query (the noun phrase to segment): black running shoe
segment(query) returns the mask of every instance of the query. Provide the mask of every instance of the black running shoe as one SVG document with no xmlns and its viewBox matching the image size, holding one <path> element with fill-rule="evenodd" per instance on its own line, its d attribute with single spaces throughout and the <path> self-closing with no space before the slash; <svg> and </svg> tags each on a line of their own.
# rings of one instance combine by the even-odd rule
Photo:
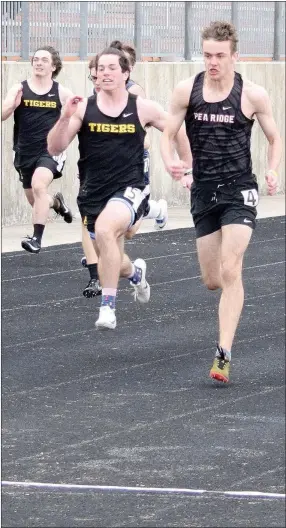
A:
<svg viewBox="0 0 286 528">
<path fill-rule="evenodd" d="M 41 246 L 37 238 L 35 237 L 31 237 L 27 236 L 21 243 L 22 248 L 31 253 L 39 253 L 41 249 Z"/>
<path fill-rule="evenodd" d="M 83 291 L 83 295 L 87 298 L 91 298 L 101 294 L 102 293 L 102 289 L 100 283 L 98 279 L 91 279 L 86 287 Z"/>
<path fill-rule="evenodd" d="M 64 201 L 63 194 L 59 192 L 55 194 L 54 199 L 55 199 L 59 202 L 59 206 L 54 204 L 53 208 L 57 214 L 58 214 L 63 217 L 65 222 L 69 223 L 73 223 L 72 222 L 73 219 L 71 210 L 68 207 Z"/>
</svg>

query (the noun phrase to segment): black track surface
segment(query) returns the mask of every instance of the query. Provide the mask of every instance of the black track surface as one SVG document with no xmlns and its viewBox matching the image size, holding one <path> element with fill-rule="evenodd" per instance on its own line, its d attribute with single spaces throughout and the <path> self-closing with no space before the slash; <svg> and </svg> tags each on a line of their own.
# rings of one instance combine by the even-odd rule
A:
<svg viewBox="0 0 286 528">
<path fill-rule="evenodd" d="M 117 305 L 117 330 L 104 333 L 96 332 L 94 325 L 98 315 L 99 299 L 84 299 L 82 291 L 88 280 L 87 271 L 80 267 L 82 251 L 79 243 L 43 249 L 39 255 L 16 252 L 2 255 L 2 480 L 97 485 L 187 488 L 215 491 L 252 491 L 284 493 L 285 413 L 285 347 L 284 343 L 285 225 L 283 217 L 259 220 L 244 262 L 245 306 L 234 344 L 230 385 L 218 385 L 208 378 L 217 336 L 217 308 L 220 292 L 208 292 L 200 282 L 193 228 L 140 235 L 126 245 L 131 258 L 143 257 L 147 262 L 147 277 L 151 285 L 151 302 L 146 306 L 133 303 L 127 282 L 121 281 Z M 2 487 L 2 527 L 9 527 L 192 527 L 285 527 L 284 505 L 282 498 L 231 497 L 221 494 L 188 496 L 181 494 L 81 491 L 8 487 Z"/>
</svg>

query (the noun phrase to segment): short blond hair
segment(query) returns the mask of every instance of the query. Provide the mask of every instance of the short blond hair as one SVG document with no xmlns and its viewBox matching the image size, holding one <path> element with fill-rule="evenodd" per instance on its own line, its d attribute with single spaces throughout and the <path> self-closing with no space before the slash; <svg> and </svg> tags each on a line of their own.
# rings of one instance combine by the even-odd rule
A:
<svg viewBox="0 0 286 528">
<path fill-rule="evenodd" d="M 214 21 L 216 22 L 211 22 L 211 24 L 203 29 L 201 35 L 203 41 L 211 39 L 218 41 L 231 41 L 231 51 L 233 55 L 237 50 L 237 46 L 238 40 L 236 28 L 233 24 L 223 21 Z"/>
</svg>

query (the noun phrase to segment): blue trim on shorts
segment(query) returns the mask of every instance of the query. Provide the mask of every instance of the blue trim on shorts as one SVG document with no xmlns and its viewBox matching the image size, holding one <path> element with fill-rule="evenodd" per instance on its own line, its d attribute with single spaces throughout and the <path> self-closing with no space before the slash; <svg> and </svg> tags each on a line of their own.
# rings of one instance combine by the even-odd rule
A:
<svg viewBox="0 0 286 528">
<path fill-rule="evenodd" d="M 114 197 L 107 201 L 109 202 L 114 201 L 118 201 L 124 203 L 129 209 L 131 213 L 131 221 L 127 229 L 129 229 L 134 224 L 135 218 L 135 212 L 131 204 L 126 200 L 122 198 L 118 197 Z"/>
</svg>

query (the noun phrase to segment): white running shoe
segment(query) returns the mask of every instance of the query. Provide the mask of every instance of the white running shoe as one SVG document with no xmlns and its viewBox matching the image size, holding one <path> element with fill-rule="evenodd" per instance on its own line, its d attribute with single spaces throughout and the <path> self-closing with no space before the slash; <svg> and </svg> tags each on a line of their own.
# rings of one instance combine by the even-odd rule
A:
<svg viewBox="0 0 286 528">
<path fill-rule="evenodd" d="M 105 306 L 101 306 L 99 312 L 99 317 L 95 324 L 96 328 L 100 330 L 116 329 L 116 321 L 115 310 L 110 307 L 110 306 L 106 305 Z"/>
<path fill-rule="evenodd" d="M 134 265 L 142 270 L 142 276 L 141 281 L 139 284 L 135 284 L 131 283 L 134 288 L 134 299 L 141 303 L 148 303 L 150 299 L 150 286 L 146 280 L 146 262 L 142 259 L 139 258 L 134 261 Z"/>
<path fill-rule="evenodd" d="M 155 220 L 154 228 L 157 230 L 163 229 L 167 223 L 168 219 L 168 205 L 166 200 L 162 199 L 161 198 L 158 202 L 160 205 L 160 215 Z"/>
</svg>

